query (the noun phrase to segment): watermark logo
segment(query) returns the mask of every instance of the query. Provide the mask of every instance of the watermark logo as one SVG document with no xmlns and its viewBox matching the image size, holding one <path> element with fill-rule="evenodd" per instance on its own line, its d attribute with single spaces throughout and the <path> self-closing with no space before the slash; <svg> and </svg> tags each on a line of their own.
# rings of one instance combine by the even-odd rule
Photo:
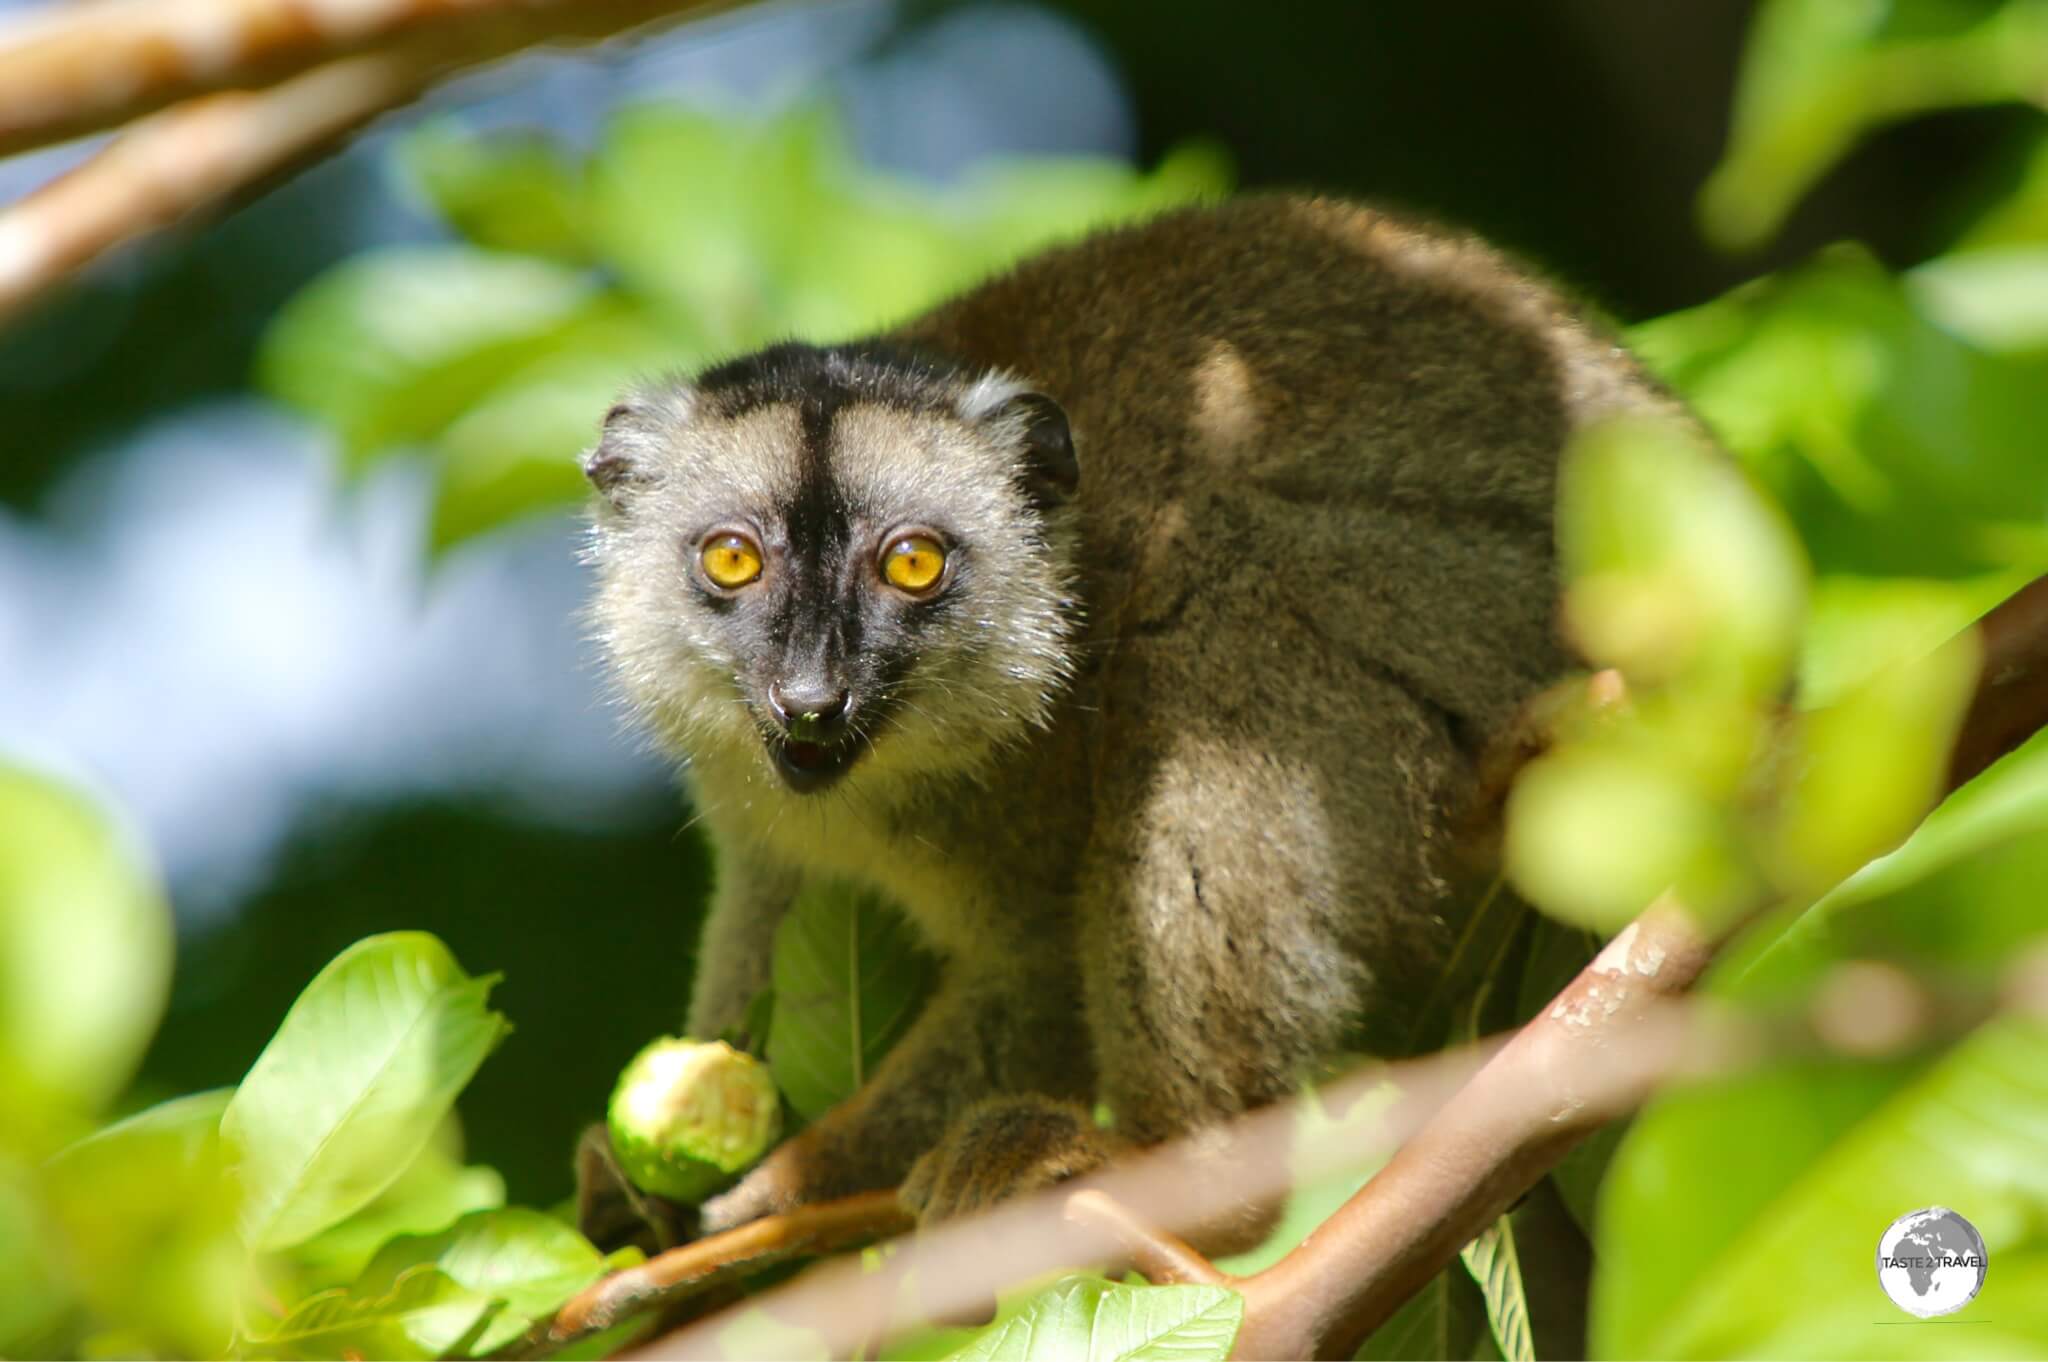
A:
<svg viewBox="0 0 2048 1362">
<path fill-rule="evenodd" d="M 1986 1276 L 1987 1256 L 1984 1241 L 1973 1225 L 1953 1210 L 1936 1205 L 1900 1216 L 1881 1235 L 1876 1260 L 1879 1283 L 1889 1298 L 1903 1310 L 1923 1318 L 1946 1315 L 1962 1308 L 1979 1293 Z"/>
</svg>

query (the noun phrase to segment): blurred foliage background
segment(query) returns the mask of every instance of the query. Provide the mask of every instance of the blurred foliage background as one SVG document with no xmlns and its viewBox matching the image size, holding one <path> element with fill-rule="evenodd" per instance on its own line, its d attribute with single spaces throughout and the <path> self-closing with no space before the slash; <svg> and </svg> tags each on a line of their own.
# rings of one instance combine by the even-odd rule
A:
<svg viewBox="0 0 2048 1362">
<path fill-rule="evenodd" d="M 239 1082 L 316 971 L 370 933 L 430 931 L 471 971 L 505 975 L 490 1002 L 515 1022 L 422 1158 L 441 1219 L 504 1201 L 545 1207 L 569 1191 L 569 1148 L 639 1043 L 678 1024 L 709 861 L 664 773 L 617 731 L 576 633 L 572 461 L 622 376 L 703 361 L 786 333 L 827 340 L 900 316 L 1052 236 L 1234 188 L 1311 187 L 1392 201 L 1474 227 L 1547 268 L 1609 313 L 1742 458 L 1746 478 L 1652 437 L 1596 441 L 1576 454 L 1562 522 L 1575 579 L 1566 618 L 1591 656 L 1631 675 L 1631 709 L 1548 758 L 1518 793 L 1509 864 L 1519 889 L 1570 927 L 1520 934 L 1486 1022 L 1528 1015 L 1604 932 L 1673 883 L 1705 908 L 1771 894 L 1792 906 L 1742 942 L 1710 987 L 1763 1005 L 1825 991 L 1845 965 L 1876 960 L 1980 999 L 2038 942 L 2048 769 L 2037 742 L 1950 802 L 1909 846 L 1802 913 L 1812 896 L 1890 845 L 1931 800 L 1970 659 L 1922 655 L 2048 564 L 2048 5 L 2031 0 L 1570 0 L 1542 6 L 851 2 L 759 10 L 601 54 L 529 57 L 454 85 L 218 223 L 107 266 L 0 339 L 0 756 L 21 771 L 0 781 L 0 1270 L 56 1277 L 24 1168 L 108 1118 Z M 1559 1183 L 1562 1231 L 1598 1250 L 1590 1338 L 1607 1355 L 2037 1355 L 2048 1334 L 2048 1053 L 2035 1026 L 2007 1018 L 1865 1061 L 1817 1054 L 1656 1105 L 1631 1133 L 1595 1210 L 1607 1142 Z M 1886 1333 L 1868 1256 L 1890 1216 L 1937 1201 L 1963 1208 L 1992 1242 L 1991 1329 Z M 280 1296 L 370 1273 L 375 1213 L 333 1203 L 321 1235 L 274 1234 Z M 1448 1286 L 1400 1321 L 1405 1343 L 1518 1350 L 1497 1273 L 1475 1266 L 1492 1332 L 1463 1338 Z M 1757 814 L 1760 739 L 1783 696 L 1835 709 L 1803 732 L 1787 799 Z M 215 1321 L 140 1324 L 99 1299 L 101 1352 L 197 1350 Z M 48 1338 L 50 1282 L 0 1293 L 0 1338 Z M 157 1120 L 176 1134 L 219 1119 L 203 1096 Z M 49 173 L 43 157 L 0 165 L 0 190 Z M 1586 1328 L 1523 1303 L 1541 1341 Z M 85 1223 L 71 1240 L 110 1244 L 123 1232 Z M 200 1233 L 165 1209 L 163 1236 Z"/>
</svg>

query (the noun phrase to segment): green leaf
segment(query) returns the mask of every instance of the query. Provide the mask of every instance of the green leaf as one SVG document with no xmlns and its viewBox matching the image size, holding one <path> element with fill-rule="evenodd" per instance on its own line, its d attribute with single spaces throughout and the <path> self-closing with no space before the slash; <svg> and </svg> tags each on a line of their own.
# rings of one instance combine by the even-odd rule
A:
<svg viewBox="0 0 2048 1362">
<path fill-rule="evenodd" d="M 101 810 L 79 794 L 15 767 L 0 764 L 0 1147 L 39 1157 L 114 1097 L 129 1080 L 164 1008 L 171 970 L 172 927 L 168 906 L 135 845 Z"/>
<path fill-rule="evenodd" d="M 823 1331 L 809 1326 L 785 1323 L 767 1308 L 757 1306 L 733 1311 L 731 1321 L 720 1327 L 712 1348 L 713 1355 L 731 1358 L 785 1359 L 789 1362 L 827 1362 L 834 1354 Z"/>
<path fill-rule="evenodd" d="M 880 897 L 842 884 L 822 883 L 806 886 L 776 931 L 772 972 L 773 1012 L 766 1057 L 776 1081 L 793 1109 L 811 1121 L 852 1094 L 914 1019 L 934 977 L 935 963 L 917 944 L 906 921 Z"/>
<path fill-rule="evenodd" d="M 1981 249 L 1947 256 L 1920 265 L 1903 277 L 1910 297 L 1925 314 L 1972 343 L 1992 351 L 2036 352 L 2048 350 L 2048 247 L 2028 245 Z"/>
<path fill-rule="evenodd" d="M 267 331 L 258 365 L 261 386 L 336 428 L 352 463 L 432 437 L 506 377 L 558 347 L 565 330 L 593 306 L 598 287 L 590 276 L 543 260 L 458 246 L 406 246 L 360 254 L 329 271 L 287 302 Z"/>
<path fill-rule="evenodd" d="M 183 1097 L 154 1106 L 66 1147 L 44 1165 L 39 1185 L 52 1233 L 47 1248 L 103 1327 L 119 1329 L 146 1341 L 161 1356 L 216 1356 L 228 1343 L 241 1286 L 244 1255 L 236 1234 L 237 1188 L 225 1174 L 219 1138 L 219 1124 L 233 1094 L 223 1089 Z"/>
<path fill-rule="evenodd" d="M 1643 1339 L 1659 1317 L 1677 1311 L 1696 1283 L 1706 1280 L 1717 1260 L 1738 1250 L 1781 1195 L 1887 1098 L 1911 1068 L 1812 1061 L 1778 1066 L 1664 1095 L 1637 1117 L 1610 1165 L 1596 1221 L 1596 1263 L 1590 1324 L 1595 1356 L 1637 1351 L 1622 1340 Z M 1655 1255 L 1626 1259 L 1610 1256 L 1655 1241 Z"/>
<path fill-rule="evenodd" d="M 787 296 L 777 309 L 796 333 L 824 341 L 853 338 L 900 320 L 967 286 L 1001 256 L 984 254 L 925 199 L 869 186 L 864 194 L 848 194 L 830 209 L 829 229 L 814 232 L 800 253 L 791 257 L 776 276 Z"/>
<path fill-rule="evenodd" d="M 386 1292 L 370 1297 L 343 1290 L 328 1291 L 302 1302 L 280 1321 L 247 1329 L 240 1351 L 242 1356 L 265 1359 L 327 1359 L 346 1357 L 389 1359 L 424 1359 L 472 1353 L 471 1342 L 489 1322 L 494 1306 L 489 1298 L 466 1288 L 435 1268 L 422 1266 L 409 1270 Z"/>
<path fill-rule="evenodd" d="M 433 1264 L 452 1281 L 500 1304 L 481 1334 L 470 1342 L 470 1351 L 484 1355 L 516 1340 L 536 1321 L 545 1318 L 607 1270 L 603 1256 L 580 1234 L 541 1212 L 515 1207 L 469 1213 L 441 1233 L 397 1237 L 377 1253 L 350 1292 L 359 1299 L 380 1296 L 395 1290 L 401 1276 L 423 1264 Z M 435 1337 L 414 1335 L 415 1342 L 432 1347 Z"/>
<path fill-rule="evenodd" d="M 1597 935 L 1585 929 L 1540 917 L 1532 925 L 1531 946 L 1524 962 L 1517 995 L 1515 1014 L 1518 1021 L 1526 1021 L 1545 1009 L 1566 986 L 1598 955 L 1602 942 Z"/>
<path fill-rule="evenodd" d="M 1440 1272 L 1367 1339 L 1355 1356 L 1358 1362 L 1457 1362 L 1480 1355 L 1481 1345 L 1489 1339 L 1484 1303 L 1462 1264 L 1455 1264 Z"/>
<path fill-rule="evenodd" d="M 1967 634 L 1914 663 L 1886 669 L 1821 710 L 1803 716 L 1788 758 L 1796 775 L 1784 793 L 1775 823 L 1775 879 L 1793 896 L 1804 898 L 1823 891 L 1868 861 L 1900 844 L 1943 794 L 1949 753 L 1978 678 L 1980 649 Z"/>
<path fill-rule="evenodd" d="M 1885 1127 L 1884 1106 L 1931 1069 L 1929 1057 L 1910 1057 L 1881 1064 L 1807 1063 L 1786 1065 L 1659 1099 L 1623 1143 L 1603 1196 L 1595 1315 L 1632 1338 L 1688 1298 L 1716 1261 L 1744 1251 L 1756 1229 L 1823 1171 L 1832 1149 Z M 1900 851 L 1874 865 L 1803 914 L 1784 914 L 1728 951 L 1703 986 L 1716 996 L 1753 1005 L 1805 1000 L 1836 965 L 1849 959 L 1894 959 L 1918 971 L 1936 971 L 1953 987 L 1993 988 L 2014 959 L 2040 939 L 2039 889 L 2048 864 L 2048 745 L 2036 742 L 1937 810 Z M 1610 1245 L 1654 1239 L 1660 1247 L 1653 1259 L 1614 1257 Z M 1959 1151 L 1979 1143 L 1968 1124 L 1956 1124 L 1948 1134 Z M 1683 1236 L 1668 1233 L 1675 1218 L 1688 1226 Z M 1875 1297 L 1880 1319 L 1890 1305 Z"/>
<path fill-rule="evenodd" d="M 1720 821 L 1713 804 L 1678 774 L 1606 749 L 1562 746 L 1528 764 L 1519 777 L 1508 802 L 1504 864 L 1517 889 L 1546 913 L 1577 926 L 1610 932 L 1620 927 L 1668 889 L 1711 874 L 1720 845 Z M 1704 907 L 1704 899 L 1689 894 L 1685 901 Z"/>
<path fill-rule="evenodd" d="M 1982 1069 L 1969 1079 L 1971 1042 L 1946 1056 L 1918 1055 L 1877 1063 L 1802 1061 L 1670 1094 L 1650 1106 L 1623 1140 L 1601 1195 L 1594 1315 L 1596 1347 L 1611 1354 L 1662 1354 L 1661 1331 L 1741 1257 L 1776 1258 L 1788 1280 L 1771 1288 L 1777 1298 L 1828 1300 L 1834 1286 L 1807 1279 L 1845 1251 L 1843 1224 L 1870 1241 L 1854 1249 L 1860 1273 L 1869 1273 L 1877 1232 L 1902 1212 L 1939 1200 L 1974 1218 L 1982 1193 L 1948 1183 L 1949 1171 L 2014 1152 L 2011 1134 L 2040 1119 L 2039 1102 L 2000 1088 Z M 1846 960 L 1890 960 L 1935 977 L 1958 997 L 1987 994 L 2043 935 L 2038 892 L 2048 868 L 2048 741 L 2037 739 L 1937 809 L 1899 851 L 1868 867 L 1808 911 L 1781 913 L 1733 945 L 1702 986 L 1717 998 L 1751 1006 L 1805 1005 L 1830 972 Z M 1899 1335 L 1868 1330 L 1893 1310 L 1864 1276 L 1847 1298 L 1863 1311 L 1848 1322 L 1862 1333 L 1806 1344 L 1805 1353 L 1896 1355 Z M 1772 1247 L 1784 1217 L 1824 1196 L 1837 1225 L 1811 1247 Z M 2037 1231 L 2023 1231 L 1994 1253 L 1994 1279 L 2020 1280 Z M 1955 1347 L 1994 1356 L 2001 1338 L 1973 1329 L 1941 1333 Z M 1793 1355 L 1803 1349 L 1784 1341 L 1745 1343 L 1735 1351 Z M 1723 1344 L 1672 1343 L 1681 1353 L 1719 1352 Z M 1927 1084 L 1958 1082 L 1939 1103 L 1926 1095 Z M 1998 1205 L 2023 1213 L 2028 1201 L 1999 1192 Z"/>
<path fill-rule="evenodd" d="M 1944 581 L 1910 578 L 1825 577 L 1816 582 L 1799 668 L 1799 706 L 1812 710 L 1832 702 L 1889 667 L 1909 665 L 1940 647 L 2032 579 L 2032 573 L 2003 573 Z"/>
<path fill-rule="evenodd" d="M 43 1215 L 35 1197 L 28 1169 L 0 1151 L 0 1357 L 30 1357 L 59 1355 L 52 1336 L 72 1303 L 68 1292 L 58 1279 Z"/>
<path fill-rule="evenodd" d="M 1627 1132 L 1628 1124 L 1624 1121 L 1609 1123 L 1594 1131 L 1569 1150 L 1550 1175 L 1560 1200 L 1583 1235 L 1590 1241 L 1596 1228 L 1598 1198 L 1616 1150 Z"/>
<path fill-rule="evenodd" d="M 1505 1362 L 1534 1362 L 1535 1353 L 1529 1323 L 1529 1312 L 1512 1222 L 1505 1214 L 1461 1250 L 1461 1261 L 1481 1290 L 1494 1339 Z"/>
<path fill-rule="evenodd" d="M 620 1324 L 549 1353 L 552 1362 L 600 1362 L 623 1355 L 635 1344 L 661 1329 L 661 1320 L 658 1314 L 651 1312 L 629 1318 Z"/>
<path fill-rule="evenodd" d="M 1769 0 L 1753 24 L 1744 58 L 1729 148 L 1701 194 L 1701 217 L 1708 236 L 1725 247 L 1750 248 L 1768 241 L 1800 195 L 1873 128 L 1911 115 L 1952 107 L 2036 99 L 2048 43 L 2048 13 L 2035 3 L 1981 4 L 1939 0 L 1892 0 L 1884 4 L 1818 0 Z"/>
<path fill-rule="evenodd" d="M 2048 242 L 2048 137 L 2037 131 L 2016 184 L 1971 224 L 1957 245 L 1958 252 L 1968 254 L 2010 246 L 2035 247 Z"/>
<path fill-rule="evenodd" d="M 1603 942 L 1593 932 L 1539 916 L 1532 925 L 1532 941 L 1521 976 L 1516 1015 L 1523 1022 L 1545 1010 L 1562 990 L 1595 958 Z M 1549 1174 L 1562 1203 L 1583 1234 L 1591 1239 L 1597 1192 L 1623 1128 L 1611 1122 L 1576 1144 Z"/>
<path fill-rule="evenodd" d="M 858 335 L 911 314 L 1048 241 L 1222 191 L 1231 177 L 1226 157 L 1210 145 L 1178 147 L 1149 175 L 1110 160 L 1066 157 L 1002 163 L 944 191 L 860 167 L 832 111 L 818 104 L 762 121 L 654 105 L 624 109 L 606 128 L 596 153 L 578 165 L 545 138 L 473 134 L 442 120 L 402 141 L 401 166 L 434 207 L 477 246 L 409 247 L 370 252 L 327 273 L 293 299 L 267 334 L 259 372 L 266 388 L 337 428 L 351 461 L 438 440 L 441 486 L 432 529 L 437 548 L 583 494 L 570 457 L 591 441 L 597 418 L 627 378 L 693 364 L 792 334 L 820 342 Z"/>
<path fill-rule="evenodd" d="M 590 492 L 576 457 L 597 440 L 602 417 L 629 381 L 703 357 L 661 332 L 624 300 L 613 298 L 594 305 L 589 315 L 562 330 L 557 347 L 539 360 L 512 373 L 449 425 L 436 442 L 440 478 L 430 535 L 438 550 L 536 511 L 580 504 Z"/>
<path fill-rule="evenodd" d="M 2048 877 L 2048 736 L 2041 736 L 1937 809 L 1900 850 L 1872 865 L 1806 911 L 1780 915 L 1733 945 L 1709 974 L 1704 987 L 1719 997 L 1770 1002 L 1805 999 L 1835 965 L 1853 959 L 1894 959 L 1916 971 L 1937 972 L 1951 984 L 1995 988 L 2004 971 L 2042 935 L 2038 888 Z"/>
<path fill-rule="evenodd" d="M 501 1207 L 505 1199 L 504 1180 L 493 1167 L 462 1164 L 460 1128 L 451 1116 L 401 1175 L 375 1199 L 345 1219 L 287 1251 L 290 1266 L 296 1271 L 301 1295 L 353 1282 L 380 1247 L 399 1235 L 425 1233 L 443 1229 L 467 1213 Z"/>
<path fill-rule="evenodd" d="M 1208 1285 L 1130 1286 L 1089 1278 L 1071 1278 L 1046 1290 L 1019 1314 L 993 1328 L 951 1356 L 958 1362 L 1154 1362 L 1220 1362 L 1227 1357 L 1243 1319 L 1243 1298 L 1233 1291 Z"/>
<path fill-rule="evenodd" d="M 1901 284 L 1860 248 L 1826 250 L 1806 265 L 1737 289 L 1712 303 L 1638 327 L 1632 337 L 1647 360 L 1687 396 L 1712 427 L 1765 480 L 1794 521 L 1821 572 L 1952 576 L 2001 569 L 2048 570 L 2048 543 L 2038 525 L 2048 510 L 2048 484 L 2039 475 L 2038 432 L 2048 420 L 2048 389 L 2036 364 L 1985 352 L 1924 315 Z"/>
<path fill-rule="evenodd" d="M 582 265 L 588 259 L 582 221 L 580 173 L 554 141 L 528 132 L 470 133 L 448 118 L 428 122 L 400 140 L 396 152 L 401 168 L 443 218 L 475 244 L 496 250 L 526 253 Z"/>
<path fill-rule="evenodd" d="M 1218 199 L 1228 192 L 1233 176 L 1228 150 L 1213 142 L 1191 141 L 1174 147 L 1151 174 L 1134 173 L 1130 166 L 1114 158 L 1073 156 L 993 159 L 969 171 L 963 190 L 980 217 L 976 243 L 986 259 L 1004 262 L 1116 223 L 1142 219 L 1187 203 Z"/>
<path fill-rule="evenodd" d="M 1115 161 L 1075 157 L 1006 162 L 984 167 L 951 192 L 907 184 L 856 166 L 837 120 L 823 107 L 807 107 L 771 121 L 748 123 L 690 111 L 653 107 L 627 110 L 610 125 L 590 171 L 587 221 L 593 240 L 630 291 L 650 301 L 665 319 L 704 336 L 712 351 L 727 352 L 793 333 L 818 342 L 852 336 L 909 315 L 1035 248 L 1107 223 L 1220 192 L 1230 178 L 1227 160 L 1211 146 L 1180 147 L 1147 177 Z"/>
<path fill-rule="evenodd" d="M 308 985 L 252 1068 L 227 1109 L 221 1127 L 243 1184 L 242 1232 L 253 1248 L 277 1250 L 301 1242 L 367 1205 L 415 1159 L 476 1069 L 510 1028 L 484 1001 L 498 976 L 469 977 L 441 942 L 426 933 L 402 932 L 370 937 L 343 951 Z"/>
<path fill-rule="evenodd" d="M 1528 907 L 1496 877 L 1459 927 L 1459 933 L 1414 1017 L 1405 1051 L 1415 1053 L 1453 1041 L 1470 1040 L 1471 1035 L 1453 1031 L 1454 1019 L 1476 1015 L 1472 1006 L 1475 991 L 1498 967 L 1503 953 L 1514 940 Z"/>
<path fill-rule="evenodd" d="M 1833 3 L 1828 0 L 1769 0 L 1751 23 L 1735 100 L 1729 148 L 1701 200 L 1709 237 L 1726 246 L 1752 246 L 1767 238 L 1803 188 L 1849 146 L 1861 125 L 1860 101 L 1847 73 L 1877 35 L 1883 6 Z"/>
<path fill-rule="evenodd" d="M 837 218 L 837 196 L 825 182 L 844 170 L 844 152 L 831 125 L 816 113 L 801 113 L 777 124 L 750 124 L 683 109 L 650 106 L 626 110 L 609 125 L 589 174 L 590 229 L 602 255 L 631 291 L 651 301 L 664 316 L 706 337 L 711 349 L 722 352 L 764 343 L 783 326 L 783 268 L 801 254 L 810 237 L 830 231 Z"/>
<path fill-rule="evenodd" d="M 1725 458 L 1681 426 L 1627 421 L 1598 426 L 1574 440 L 1561 467 L 1557 533 L 1569 580 L 1564 606 L 1567 624 L 1595 665 L 1619 666 L 1635 681 L 1700 675 L 1749 695 L 1774 695 L 1789 674 L 1805 611 L 1808 571 L 1802 549 L 1787 520 Z"/>
<path fill-rule="evenodd" d="M 719 1038 L 760 1058 L 765 1058 L 767 1044 L 772 1030 L 774 999 L 772 987 L 761 989 L 749 1002 L 740 1020 L 729 1025 Z"/>
<path fill-rule="evenodd" d="M 2048 1028 L 2040 1020 L 2013 1016 L 1992 1021 L 1903 1084 L 1904 1065 L 1782 1069 L 1662 1100 L 1641 1116 L 1617 1158 L 1603 1202 L 1592 1323 L 1595 1355 L 1678 1357 L 1779 1356 L 1896 1357 L 1903 1346 L 1923 1355 L 1998 1357 L 2036 1356 L 2048 1328 L 2048 1093 Z M 1966 1330 L 1918 1331 L 1905 1343 L 1875 1282 L 1873 1258 L 1880 1233 L 1899 1214 L 1936 1204 L 1955 1208 L 1983 1232 L 1992 1265 L 1984 1289 L 1956 1318 L 1977 1325 Z"/>
</svg>

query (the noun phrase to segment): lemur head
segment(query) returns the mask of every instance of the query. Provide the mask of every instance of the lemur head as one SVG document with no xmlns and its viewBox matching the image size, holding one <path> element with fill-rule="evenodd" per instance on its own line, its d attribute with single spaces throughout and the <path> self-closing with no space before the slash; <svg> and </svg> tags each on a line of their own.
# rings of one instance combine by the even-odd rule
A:
<svg viewBox="0 0 2048 1362">
<path fill-rule="evenodd" d="M 820 348 L 789 343 L 713 368 L 693 380 L 639 388 L 613 408 L 583 468 L 598 492 L 591 555 L 601 579 L 593 617 L 625 694 L 665 743 L 690 760 L 747 763 L 803 794 L 849 778 L 855 787 L 926 773 L 969 770 L 999 744 L 1042 722 L 1066 674 L 1071 613 L 1065 503 L 1079 470 L 1065 416 L 1053 401 L 1003 373 L 969 373 L 927 356 L 873 344 Z"/>
</svg>

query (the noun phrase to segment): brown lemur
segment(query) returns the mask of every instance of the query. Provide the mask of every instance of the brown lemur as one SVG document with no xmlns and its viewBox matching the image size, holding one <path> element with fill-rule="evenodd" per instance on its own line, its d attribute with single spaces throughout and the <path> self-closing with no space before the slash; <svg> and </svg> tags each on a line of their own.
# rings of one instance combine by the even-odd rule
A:
<svg viewBox="0 0 2048 1362">
<path fill-rule="evenodd" d="M 926 1216 L 943 1216 L 1092 1168 L 1119 1142 L 1153 1143 L 1287 1094 L 1315 1059 L 1354 1035 L 1400 1036 L 1445 950 L 1461 896 L 1451 831 L 1488 743 L 1572 663 L 1556 633 L 1553 498 L 1559 454 L 1575 429 L 1618 413 L 1680 411 L 1608 333 L 1483 244 L 1339 201 L 1257 196 L 1171 214 L 1050 250 L 885 335 L 844 345 L 785 344 L 626 395 L 584 465 L 596 488 L 594 620 L 625 698 L 687 771 L 719 859 L 688 1028 L 709 1037 L 735 1024 L 766 981 L 776 921 L 807 877 L 840 877 L 886 892 L 946 961 L 939 991 L 864 1088 L 703 1208 L 707 1230 L 798 1204 L 896 1183 Z M 1096 1131 L 1084 1103 L 1111 1110 L 1114 1136 Z"/>
</svg>

